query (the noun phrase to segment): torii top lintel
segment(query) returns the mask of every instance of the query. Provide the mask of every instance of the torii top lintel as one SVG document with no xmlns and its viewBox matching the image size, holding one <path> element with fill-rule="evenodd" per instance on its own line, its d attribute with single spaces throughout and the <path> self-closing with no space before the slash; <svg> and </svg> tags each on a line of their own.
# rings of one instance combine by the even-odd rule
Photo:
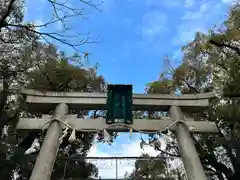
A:
<svg viewBox="0 0 240 180">
<path fill-rule="evenodd" d="M 47 113 L 51 110 L 55 110 L 56 104 L 63 103 L 68 104 L 70 110 L 102 110 L 106 109 L 107 93 L 93 93 L 71 92 L 42 92 L 31 89 L 22 89 L 22 94 L 26 96 L 26 102 L 28 105 L 28 111 L 32 112 L 36 112 Z M 152 94 L 148 95 L 140 94 L 133 94 L 133 110 L 137 110 L 148 111 L 146 110 L 163 111 L 169 109 L 169 107 L 174 105 L 181 107 L 182 110 L 187 113 L 198 112 L 203 110 L 209 106 L 209 100 L 215 98 L 214 93 L 210 92 L 209 93 L 189 94 L 179 96 L 175 96 L 162 94 Z"/>
</svg>

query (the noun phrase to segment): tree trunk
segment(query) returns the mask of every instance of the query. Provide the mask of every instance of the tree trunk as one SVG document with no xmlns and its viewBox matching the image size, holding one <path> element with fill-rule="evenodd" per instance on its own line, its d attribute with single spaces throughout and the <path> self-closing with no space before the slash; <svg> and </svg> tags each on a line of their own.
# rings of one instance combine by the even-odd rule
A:
<svg viewBox="0 0 240 180">
<path fill-rule="evenodd" d="M 6 112 L 4 110 L 7 103 L 8 94 L 9 86 L 7 72 L 3 72 L 3 88 L 0 94 L 0 132 L 4 126 L 5 125 L 7 124 L 7 118 L 8 120 Z"/>
</svg>

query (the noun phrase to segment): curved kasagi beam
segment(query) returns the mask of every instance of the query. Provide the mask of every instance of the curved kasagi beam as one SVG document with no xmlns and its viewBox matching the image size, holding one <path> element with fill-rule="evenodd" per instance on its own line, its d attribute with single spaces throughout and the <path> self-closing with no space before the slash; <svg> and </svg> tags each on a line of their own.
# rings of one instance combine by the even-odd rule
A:
<svg viewBox="0 0 240 180">
<path fill-rule="evenodd" d="M 107 93 L 93 93 L 71 92 L 42 92 L 29 89 L 22 90 L 22 94 L 26 96 L 27 110 L 30 112 L 48 113 L 50 110 L 54 110 L 57 104 L 62 103 L 68 104 L 70 110 L 77 110 L 75 111 L 84 110 L 105 110 L 107 107 L 106 103 L 107 99 Z M 146 111 L 150 110 L 153 111 L 164 111 L 168 110 L 172 106 L 180 106 L 183 112 L 190 113 L 202 111 L 209 106 L 209 100 L 215 98 L 214 94 L 211 92 L 209 93 L 189 94 L 178 96 L 159 94 L 155 95 L 153 94 L 148 95 L 140 94 L 133 94 L 133 110 L 137 110 Z"/>
</svg>

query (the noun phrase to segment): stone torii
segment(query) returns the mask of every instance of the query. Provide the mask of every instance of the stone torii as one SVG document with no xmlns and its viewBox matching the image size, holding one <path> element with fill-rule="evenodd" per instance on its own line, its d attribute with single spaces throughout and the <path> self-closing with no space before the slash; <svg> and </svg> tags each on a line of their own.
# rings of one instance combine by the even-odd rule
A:
<svg viewBox="0 0 240 180">
<path fill-rule="evenodd" d="M 68 114 L 69 109 L 77 111 L 84 110 L 105 110 L 107 107 L 106 103 L 107 99 L 107 95 L 104 93 L 91 93 L 69 92 L 47 92 L 43 93 L 29 89 L 26 89 L 21 92 L 26 96 L 27 111 L 48 114 L 50 111 L 55 110 L 52 118 L 45 116 L 42 118 L 21 118 L 16 126 L 18 130 L 41 130 L 51 119 L 51 121 L 47 126 L 48 130 L 36 161 L 30 180 L 50 180 L 52 171 L 60 143 L 59 139 L 62 134 L 62 129 L 66 128 L 66 123 L 78 131 L 97 131 L 97 129 L 107 129 L 111 131 L 116 131 L 120 132 L 129 131 L 129 129 L 121 126 L 109 127 L 104 119 L 81 119 Z M 213 93 L 202 93 L 200 94 L 194 94 L 183 95 L 176 97 L 169 95 L 153 95 L 133 94 L 132 101 L 133 110 L 139 110 L 146 111 L 150 110 L 159 111 L 169 111 L 170 117 L 163 117 L 158 120 L 133 119 L 131 127 L 142 131 L 151 131 L 153 132 L 163 130 L 175 122 L 177 123 L 173 126 L 169 129 L 175 132 L 180 152 L 184 165 L 188 180 L 206 180 L 205 173 L 189 131 L 196 132 L 211 132 L 215 133 L 219 131 L 214 122 L 204 121 L 196 121 L 192 118 L 186 117 L 182 114 L 190 114 L 204 111 L 209 105 L 209 100 L 215 97 Z"/>
</svg>

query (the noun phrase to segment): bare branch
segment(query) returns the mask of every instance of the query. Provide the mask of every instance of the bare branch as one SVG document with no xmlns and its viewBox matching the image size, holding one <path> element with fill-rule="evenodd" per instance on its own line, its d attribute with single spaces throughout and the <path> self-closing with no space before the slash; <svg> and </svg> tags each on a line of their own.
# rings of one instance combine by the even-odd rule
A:
<svg viewBox="0 0 240 180">
<path fill-rule="evenodd" d="M 62 3 L 56 2 L 57 1 L 48 0 L 51 4 L 56 14 L 58 14 L 57 10 L 59 10 L 63 8 L 72 12 L 76 15 L 81 15 L 79 16 L 87 15 L 87 13 L 83 13 L 84 11 L 84 9 L 83 8 L 79 9 L 77 8 L 73 8 L 65 4 L 69 1 L 66 1 Z M 99 5 L 91 4 L 86 4 L 92 6 L 92 7 L 96 7 Z M 55 7 L 57 6 L 60 6 L 60 8 Z"/>
<path fill-rule="evenodd" d="M 84 45 L 82 44 L 91 43 L 95 43 L 97 42 L 97 38 L 96 40 L 92 40 L 91 42 L 90 38 L 91 39 L 90 37 L 86 37 L 85 39 L 80 41 L 80 42 L 75 44 L 68 41 L 70 40 L 67 39 L 61 38 L 65 36 L 64 35 L 56 33 L 44 32 L 42 32 L 38 31 L 31 27 L 26 25 L 20 25 L 22 24 L 17 25 L 13 24 L 8 24 L 8 26 L 22 28 L 30 32 L 32 32 L 38 35 L 44 39 L 45 41 L 46 39 L 46 37 L 50 37 L 50 38 L 55 40 L 63 44 L 65 44 L 73 48 L 78 51 L 81 51 L 78 48 L 78 47 Z"/>
<path fill-rule="evenodd" d="M 99 9 L 98 7 L 102 4 L 103 4 L 103 1 L 102 1 L 98 4 L 96 4 L 92 3 L 92 0 L 89 1 L 79 0 L 81 2 L 96 9 L 96 10 L 101 11 L 100 7 Z"/>
<path fill-rule="evenodd" d="M 86 11 L 85 7 L 80 7 L 72 6 L 69 2 L 69 0 L 62 1 L 46 0 L 52 7 L 54 15 L 51 19 L 46 22 L 37 25 L 20 23 L 14 21 L 14 16 L 11 16 L 16 12 L 12 12 L 17 8 L 18 10 L 22 7 L 15 7 L 16 0 L 12 0 L 6 5 L 6 9 L 0 20 L 0 30 L 3 30 L 3 28 L 7 28 L 10 31 L 20 30 L 23 29 L 23 34 L 28 34 L 28 32 L 33 33 L 47 42 L 51 39 L 55 40 L 63 44 L 67 45 L 71 47 L 75 50 L 81 52 L 79 48 L 81 46 L 88 43 L 94 43 L 98 42 L 98 37 L 93 39 L 90 35 L 90 30 L 86 33 L 78 33 L 70 32 L 70 28 L 68 24 L 68 20 L 75 17 L 79 17 L 86 20 L 88 14 Z M 101 13 L 100 5 L 104 2 L 96 3 L 91 0 L 79 0 L 79 3 L 95 9 Z M 11 39 L 13 38 L 5 38 L 3 31 L 0 37 L 0 41 L 4 43 L 21 43 L 20 37 L 14 36 L 18 38 Z M 41 28 L 47 28 L 51 25 L 56 24 L 56 23 L 62 25 L 61 31 L 52 32 L 48 32 L 38 29 Z M 75 41 L 79 38 L 79 42 Z M 13 20 L 9 21 L 10 17 Z"/>
</svg>

